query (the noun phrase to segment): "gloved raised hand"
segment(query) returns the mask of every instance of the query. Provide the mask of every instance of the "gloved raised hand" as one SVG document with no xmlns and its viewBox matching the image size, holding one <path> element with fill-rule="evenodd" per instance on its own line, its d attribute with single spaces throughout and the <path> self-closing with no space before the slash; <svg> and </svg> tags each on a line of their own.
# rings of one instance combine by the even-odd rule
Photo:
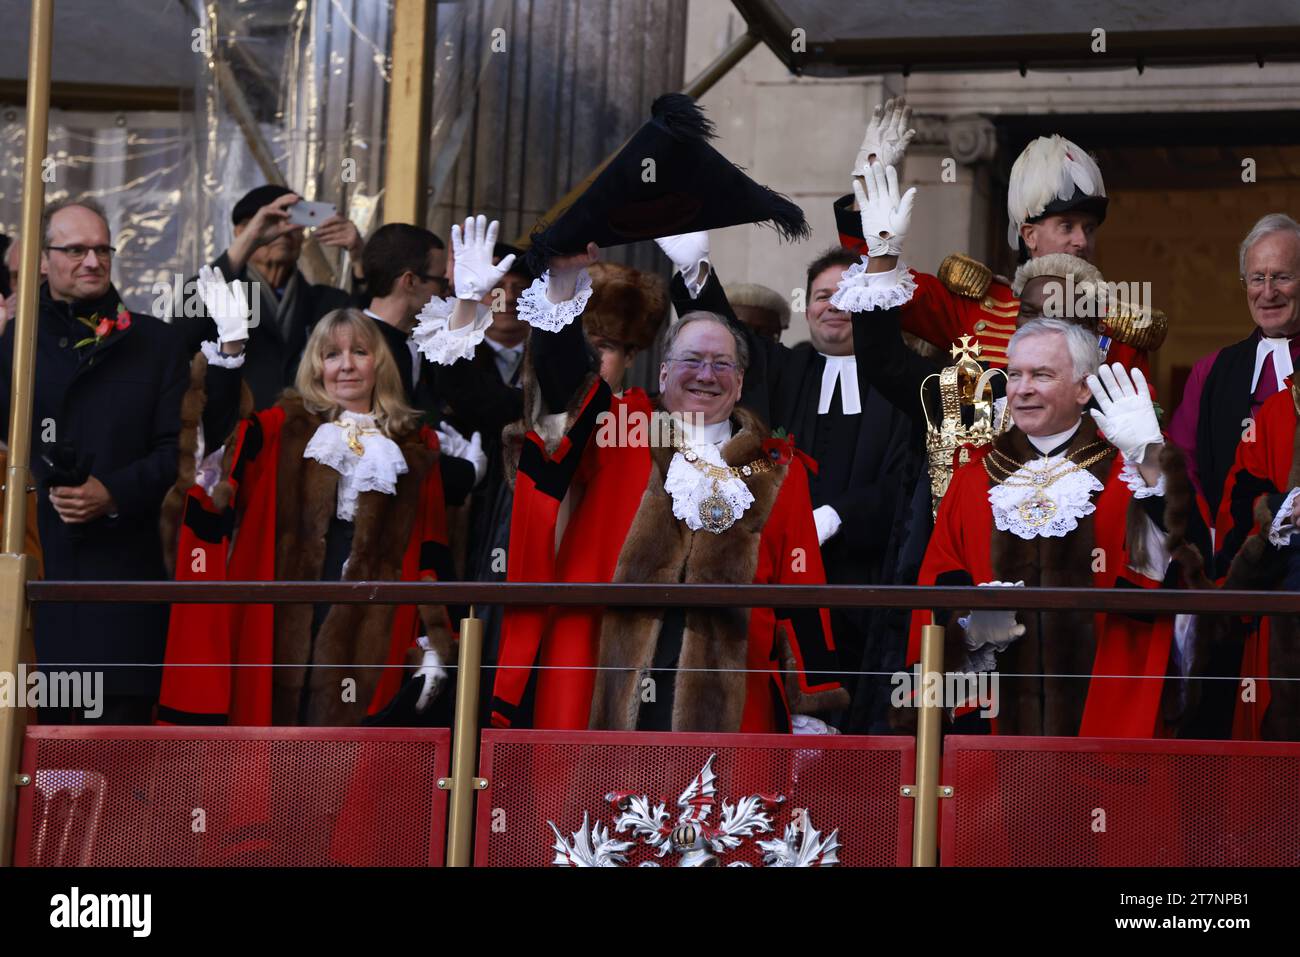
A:
<svg viewBox="0 0 1300 957">
<path fill-rule="evenodd" d="M 206 265 L 200 268 L 197 280 L 197 288 L 208 315 L 217 325 L 219 343 L 237 342 L 247 339 L 251 311 L 243 283 L 237 280 L 227 283 L 220 269 Z"/>
<path fill-rule="evenodd" d="M 415 705 L 416 713 L 423 713 L 436 697 L 447 679 L 447 672 L 439 655 L 430 642 L 427 636 L 421 635 L 417 641 L 423 651 L 422 663 L 415 673 L 414 678 L 417 682 L 423 680 L 424 686 Z"/>
<path fill-rule="evenodd" d="M 690 270 L 697 270 L 701 262 L 708 260 L 710 251 L 709 236 L 707 230 L 657 238 L 655 242 L 673 263 L 677 270 L 683 273 L 685 278 Z"/>
<path fill-rule="evenodd" d="M 1097 375 L 1089 375 L 1087 383 L 1099 407 L 1091 412 L 1094 421 L 1110 443 L 1118 448 L 1129 464 L 1139 464 L 1143 461 L 1148 445 L 1163 445 L 1163 438 L 1148 386 L 1141 369 L 1126 370 L 1119 362 L 1110 366 L 1102 365 Z"/>
<path fill-rule="evenodd" d="M 917 131 L 910 128 L 912 109 L 907 105 L 904 97 L 890 99 L 875 107 L 852 171 L 854 177 L 865 177 L 871 164 L 877 162 L 886 167 L 897 167 L 904 157 L 906 149 Z"/>
<path fill-rule="evenodd" d="M 896 169 L 892 166 L 885 167 L 873 162 L 862 181 L 854 179 L 853 190 L 858 203 L 864 237 L 871 257 L 899 256 L 909 227 L 916 188 L 911 188 L 900 197 Z"/>
<path fill-rule="evenodd" d="M 494 220 L 489 223 L 484 215 L 465 219 L 463 228 L 457 223 L 451 227 L 453 254 L 453 282 L 456 299 L 479 301 L 491 292 L 509 270 L 515 259 L 514 253 L 507 255 L 494 265 L 492 259 L 500 222 Z"/>
<path fill-rule="evenodd" d="M 475 473 L 475 485 L 481 482 L 485 476 L 488 462 L 487 456 L 482 446 L 481 433 L 474 431 L 468 440 L 448 423 L 442 423 L 435 430 L 438 434 L 441 451 L 450 456 L 467 460 L 473 465 Z"/>
<path fill-rule="evenodd" d="M 976 652 L 984 646 L 989 644 L 996 652 L 1002 652 L 1013 642 L 1025 634 L 1025 625 L 1016 623 L 1016 612 L 1012 610 L 990 610 L 978 609 L 972 611 L 968 617 L 959 619 L 959 623 L 966 629 L 965 644 L 968 650 Z M 983 584 L 979 587 L 1020 587 L 1024 585 L 1024 581 L 1014 582 L 991 581 Z"/>
</svg>

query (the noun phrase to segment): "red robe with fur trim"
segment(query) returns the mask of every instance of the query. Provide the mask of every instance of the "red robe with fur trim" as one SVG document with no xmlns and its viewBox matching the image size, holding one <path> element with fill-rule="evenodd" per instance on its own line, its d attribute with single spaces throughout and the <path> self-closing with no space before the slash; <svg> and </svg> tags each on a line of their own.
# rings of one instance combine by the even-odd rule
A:
<svg viewBox="0 0 1300 957">
<path fill-rule="evenodd" d="M 746 480 L 756 500 L 734 526 L 721 534 L 691 530 L 672 514 L 671 498 L 662 486 L 673 449 L 596 441 L 602 411 L 629 423 L 654 411 L 646 393 L 633 389 L 620 399 L 599 380 L 587 390 L 564 438 L 551 453 L 535 431 L 525 435 L 517 476 L 508 567 L 510 581 L 821 584 L 825 581 L 804 467 L 798 458 Z M 491 718 L 498 728 L 513 724 L 532 668 L 538 667 L 533 726 L 543 728 L 636 729 L 641 675 L 652 661 L 663 610 L 556 606 L 507 609 Z M 824 608 L 778 612 L 767 609 L 687 609 L 671 719 L 673 730 L 765 732 L 788 728 L 788 698 L 780 680 L 777 619 L 791 627 L 790 662 L 802 711 L 845 706 L 848 696 L 831 676 L 836 669 L 828 615 Z M 723 447 L 724 460 L 739 466 L 758 457 L 767 434 L 753 416 L 739 408 L 732 419 L 742 426 Z M 573 488 L 575 505 L 556 549 L 561 506 Z"/>
<path fill-rule="evenodd" d="M 1278 587 L 1277 550 L 1267 541 L 1267 530 L 1282 496 L 1300 483 L 1300 450 L 1297 408 L 1300 404 L 1300 383 L 1288 378 L 1288 387 L 1266 400 L 1255 417 L 1253 441 L 1241 440 L 1224 489 L 1216 522 L 1216 572 L 1225 588 L 1269 589 Z M 1300 649 L 1293 648 L 1297 637 L 1286 622 L 1278 622 L 1276 617 L 1264 617 L 1246 633 L 1240 677 L 1258 679 L 1254 701 L 1246 701 L 1238 694 L 1232 737 L 1240 739 L 1278 738 L 1292 740 L 1300 727 L 1300 702 L 1285 682 L 1275 689 L 1264 677 L 1274 673 L 1294 678 L 1300 675 Z M 1283 695 L 1276 713 L 1265 719 L 1276 693 Z"/>
<path fill-rule="evenodd" d="M 1008 676 L 1049 674 L 1150 675 L 1150 680 L 1000 677 L 999 713 L 995 726 L 1000 733 L 1133 737 L 1154 737 L 1161 731 L 1160 704 L 1173 633 L 1173 616 L 1158 616 L 1152 623 L 1117 614 L 1091 613 L 1083 609 L 1063 612 L 1019 612 L 1017 618 L 1027 632 L 998 657 L 998 670 Z M 1130 507 L 1139 504 L 1121 477 L 1122 460 L 1117 452 L 1089 469 L 1105 486 L 1092 500 L 1096 511 L 1079 519 L 1078 528 L 1064 537 L 1027 540 L 996 529 L 988 495 L 992 482 L 983 464 L 990 447 L 986 446 L 965 466 L 958 469 L 943 500 L 919 576 L 918 585 L 968 585 L 996 581 L 1024 581 L 1026 586 L 1115 588 L 1128 587 L 1157 588 L 1162 584 L 1130 568 L 1131 557 L 1126 542 Z M 945 668 L 954 671 L 965 658 L 964 633 L 952 616 L 917 610 L 913 617 L 908 663 L 919 661 L 921 625 L 946 623 Z M 1019 463 L 1038 456 L 1022 432 L 1015 430 L 995 440 L 995 446 Z M 1072 453 L 1098 439 L 1092 418 L 1085 416 L 1066 453 Z"/>
<path fill-rule="evenodd" d="M 292 700 L 277 717 L 272 700 L 309 686 L 320 689 L 324 711 L 313 709 L 320 725 L 351 725 L 388 703 L 400 683 L 401 671 L 415 638 L 425 630 L 446 661 L 451 660 L 450 624 L 442 607 L 363 605 L 333 605 L 317 635 L 314 660 L 339 667 L 310 669 L 269 667 L 274 663 L 303 663 L 309 650 L 312 606 L 175 604 L 172 609 L 159 709 L 160 721 L 173 724 L 271 725 L 297 723 Z M 227 445 L 227 478 L 214 490 L 215 502 L 197 485 L 186 490 L 179 533 L 177 579 L 196 581 L 313 580 L 319 576 L 326 529 L 336 506 L 337 473 L 322 464 L 302 458 L 303 448 L 323 420 L 305 410 L 299 397 L 287 395 L 278 405 L 241 421 Z M 436 433 L 424 427 L 399 441 L 411 471 L 399 477 L 396 495 L 361 492 L 345 580 L 437 580 L 434 568 L 448 547 Z M 344 676 L 356 680 L 356 704 L 342 703 L 339 688 Z M 346 667 L 381 663 L 391 666 L 383 669 Z"/>
</svg>

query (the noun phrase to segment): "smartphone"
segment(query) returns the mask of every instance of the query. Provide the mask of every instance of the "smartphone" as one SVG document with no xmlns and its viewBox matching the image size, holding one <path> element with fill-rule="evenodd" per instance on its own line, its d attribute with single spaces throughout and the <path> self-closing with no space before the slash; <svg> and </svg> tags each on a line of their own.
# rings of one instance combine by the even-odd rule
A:
<svg viewBox="0 0 1300 957">
<path fill-rule="evenodd" d="M 330 203 L 322 202 L 299 201 L 288 208 L 289 220 L 292 225 L 307 227 L 316 227 L 337 213 L 336 206 Z"/>
</svg>

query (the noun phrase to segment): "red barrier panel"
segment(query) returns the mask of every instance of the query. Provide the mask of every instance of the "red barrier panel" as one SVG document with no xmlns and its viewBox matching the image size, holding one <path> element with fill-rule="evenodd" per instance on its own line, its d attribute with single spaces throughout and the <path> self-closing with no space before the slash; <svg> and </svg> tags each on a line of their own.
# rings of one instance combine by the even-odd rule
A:
<svg viewBox="0 0 1300 957">
<path fill-rule="evenodd" d="M 21 768 L 32 782 L 20 790 L 14 864 L 22 866 L 437 866 L 443 862 L 448 797 L 435 783 L 447 773 L 450 748 L 447 729 L 331 728 L 239 728 L 35 726 L 27 728 Z"/>
<path fill-rule="evenodd" d="M 946 736 L 942 782 L 955 788 L 953 798 L 942 800 L 941 863 L 946 866 L 1294 866 L 1300 863 L 1300 830 L 1294 823 L 1300 800 L 1300 743 Z"/>
<path fill-rule="evenodd" d="M 900 796 L 900 786 L 911 781 L 914 771 L 914 741 L 908 737 L 811 736 L 625 732 L 491 730 L 483 731 L 480 773 L 490 784 L 478 797 L 475 866 L 547 866 L 559 857 L 576 864 L 622 865 L 700 863 L 717 865 L 779 863 L 891 866 L 909 864 L 913 802 Z M 680 850 L 694 838 L 697 851 L 683 855 Z M 702 846 L 707 837 L 718 842 L 712 847 Z"/>
</svg>

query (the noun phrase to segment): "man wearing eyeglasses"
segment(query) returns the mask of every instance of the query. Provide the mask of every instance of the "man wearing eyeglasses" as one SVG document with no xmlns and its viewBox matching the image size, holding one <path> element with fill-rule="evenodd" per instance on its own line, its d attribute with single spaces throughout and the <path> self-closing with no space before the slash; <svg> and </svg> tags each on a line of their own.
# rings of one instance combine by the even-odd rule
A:
<svg viewBox="0 0 1300 957">
<path fill-rule="evenodd" d="M 1248 337 L 1200 359 L 1193 368 L 1169 428 L 1171 440 L 1186 451 L 1191 473 L 1214 515 L 1218 509 L 1238 445 L 1262 404 L 1281 389 L 1300 358 L 1300 224 L 1284 213 L 1271 213 L 1258 220 L 1239 247 L 1239 267 L 1246 303 L 1256 328 Z"/>
<path fill-rule="evenodd" d="M 181 335 L 159 319 L 127 310 L 110 278 L 114 249 L 104 212 L 89 201 L 62 202 L 49 206 L 43 216 L 40 301 L 36 340 L 32 427 L 34 454 L 32 466 L 46 578 L 57 580 L 165 580 L 159 525 L 160 503 L 177 474 L 180 407 L 187 383 L 187 357 Z M 168 618 L 167 605 L 94 604 L 80 603 L 39 603 L 34 610 L 37 660 L 43 671 L 103 671 L 104 709 L 97 715 L 73 708 L 42 709 L 41 721 L 97 720 L 106 723 L 148 723 L 158 689 L 161 664 Z M 15 327 L 11 322 L 0 339 L 0 422 L 7 438 Z"/>
<path fill-rule="evenodd" d="M 1249 550 L 1242 548 L 1255 523 L 1254 502 L 1261 494 L 1286 492 L 1290 448 L 1272 454 L 1260 419 L 1268 400 L 1284 389 L 1300 355 L 1300 224 L 1284 213 L 1270 213 L 1256 222 L 1239 247 L 1239 274 L 1255 330 L 1244 339 L 1200 359 L 1193 368 L 1168 430 L 1171 441 L 1185 451 L 1189 473 L 1216 519 L 1212 574 L 1221 581 L 1231 576 L 1237 587 L 1260 587 L 1260 582 L 1241 584 L 1245 564 L 1234 564 L 1238 551 L 1275 553 L 1277 549 L 1258 544 Z M 1269 696 L 1266 691 L 1244 703 L 1236 676 L 1265 677 L 1271 668 L 1255 651 L 1269 646 L 1269 625 L 1246 640 L 1210 640 L 1207 628 L 1214 623 L 1201 619 L 1195 654 L 1198 672 L 1221 680 L 1204 681 L 1198 708 L 1185 733 L 1194 737 L 1259 737 Z M 1269 454 L 1281 465 L 1272 469 L 1260 463 Z M 1284 417 L 1290 404 L 1283 400 L 1273 410 Z M 1284 711 L 1300 709 L 1297 704 L 1273 712 L 1275 721 Z M 1288 728 L 1300 727 L 1292 717 Z"/>
</svg>

